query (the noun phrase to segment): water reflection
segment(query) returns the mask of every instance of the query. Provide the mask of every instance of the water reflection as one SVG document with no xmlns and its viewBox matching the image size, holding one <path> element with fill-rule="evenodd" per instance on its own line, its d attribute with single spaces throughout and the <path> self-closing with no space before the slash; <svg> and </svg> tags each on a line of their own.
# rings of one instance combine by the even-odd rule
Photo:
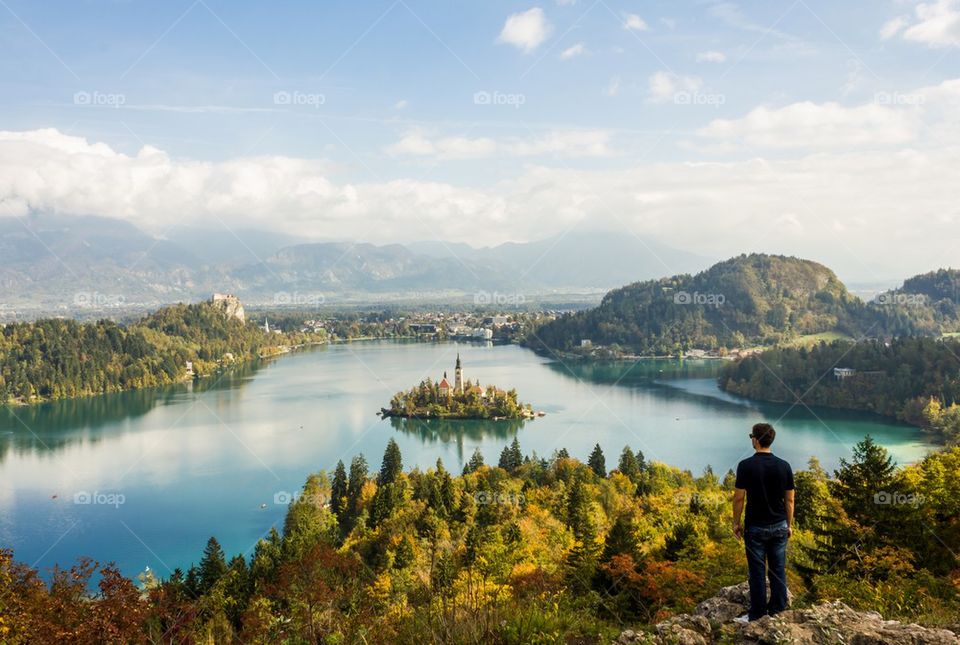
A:
<svg viewBox="0 0 960 645">
<path fill-rule="evenodd" d="M 262 365 L 258 362 L 252 362 L 197 381 L 155 388 L 148 388 L 82 398 L 56 401 L 27 406 L 0 406 L 0 464 L 4 461 L 11 451 L 15 454 L 28 454 L 38 452 L 56 452 L 82 441 L 95 445 L 128 432 L 136 432 L 140 427 L 128 421 L 144 416 L 156 407 L 180 402 L 187 398 L 207 392 L 237 390 L 247 385 Z"/>
<path fill-rule="evenodd" d="M 389 421 L 393 429 L 407 435 L 417 438 L 424 444 L 433 444 L 440 443 L 456 445 L 456 452 L 461 464 L 464 460 L 465 443 L 470 442 L 475 444 L 485 439 L 495 439 L 502 443 L 508 443 L 523 428 L 526 421 L 521 419 L 510 419 L 498 421 L 484 420 L 419 419 L 398 417 L 390 417 Z"/>
<path fill-rule="evenodd" d="M 631 385 L 632 384 L 649 384 L 658 379 L 685 379 L 718 377 L 722 369 L 724 362 L 714 359 L 668 359 L 651 359 L 611 361 L 558 361 L 546 363 L 550 369 L 570 378 L 598 383 Z"/>
</svg>

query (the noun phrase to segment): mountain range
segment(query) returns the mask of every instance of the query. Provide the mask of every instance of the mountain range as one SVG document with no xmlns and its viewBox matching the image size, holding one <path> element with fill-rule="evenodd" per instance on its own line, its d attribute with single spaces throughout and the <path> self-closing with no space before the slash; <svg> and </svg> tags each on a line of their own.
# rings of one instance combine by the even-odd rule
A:
<svg viewBox="0 0 960 645">
<path fill-rule="evenodd" d="M 155 236 L 125 221 L 93 216 L 34 215 L 0 218 L 0 307 L 30 306 L 62 309 L 99 308 L 136 304 L 149 306 L 208 297 L 211 292 L 233 292 L 252 305 L 278 303 L 278 294 L 322 295 L 325 301 L 400 296 L 415 298 L 431 294 L 454 300 L 486 291 L 514 294 L 598 293 L 626 282 L 676 272 L 688 272 L 705 268 L 712 260 L 652 240 L 609 232 L 580 230 L 529 243 L 508 243 L 479 249 L 466 244 L 435 241 L 381 245 L 305 239 L 271 231 L 210 229 L 179 227 Z"/>
</svg>

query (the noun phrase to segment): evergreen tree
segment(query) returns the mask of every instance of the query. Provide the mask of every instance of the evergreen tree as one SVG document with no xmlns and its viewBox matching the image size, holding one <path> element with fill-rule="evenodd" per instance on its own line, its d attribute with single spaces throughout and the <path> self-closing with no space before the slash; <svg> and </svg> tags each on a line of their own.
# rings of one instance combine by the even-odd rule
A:
<svg viewBox="0 0 960 645">
<path fill-rule="evenodd" d="M 484 465 L 484 458 L 478 447 L 475 450 L 471 458 L 465 466 L 462 474 L 469 474 L 475 472 Z"/>
<path fill-rule="evenodd" d="M 605 458 L 602 450 L 599 444 L 596 444 L 588 459 L 588 465 L 597 477 L 602 478 L 606 478 L 606 471 Z"/>
<path fill-rule="evenodd" d="M 505 446 L 500 456 L 499 464 L 498 465 L 509 473 L 514 474 L 519 467 L 523 464 L 523 455 L 519 445 L 518 439 L 515 438 L 510 446 Z"/>
<path fill-rule="evenodd" d="M 597 534 L 597 528 L 591 511 L 590 498 L 582 478 L 578 476 L 571 487 L 567 502 L 567 522 L 573 533 L 574 537 L 578 542 L 589 543 L 595 542 Z"/>
<path fill-rule="evenodd" d="M 395 482 L 397 478 L 402 472 L 402 459 L 399 447 L 392 437 L 389 441 L 385 450 L 377 483 L 381 486 Z"/>
<path fill-rule="evenodd" d="M 896 468 L 892 459 L 884 448 L 876 444 L 869 434 L 854 448 L 852 462 L 840 459 L 840 467 L 835 473 L 835 478 L 831 483 L 831 493 L 839 500 L 847 514 L 861 523 L 869 523 L 877 519 L 882 509 L 883 497 L 892 493 Z"/>
<path fill-rule="evenodd" d="M 362 490 L 367 481 L 368 475 L 368 464 L 361 453 L 353 459 L 350 467 L 347 485 L 347 512 L 339 517 L 342 534 L 350 533 L 359 514 Z"/>
<path fill-rule="evenodd" d="M 437 469 L 436 475 L 438 479 L 438 491 L 441 504 L 435 509 L 440 517 L 446 519 L 455 509 L 455 493 L 453 479 L 449 472 L 444 467 L 442 461 L 438 458 L 436 465 Z"/>
<path fill-rule="evenodd" d="M 242 630 L 242 614 L 249 601 L 251 593 L 251 580 L 247 564 L 243 556 L 237 555 L 230 560 L 226 587 L 224 593 L 226 601 L 226 612 L 235 630 Z"/>
<path fill-rule="evenodd" d="M 339 460 L 335 469 L 333 481 L 331 487 L 331 496 L 330 505 L 332 512 L 338 515 L 343 510 L 347 495 L 347 479 L 346 470 L 342 460 Z"/>
<path fill-rule="evenodd" d="M 602 561 L 609 561 L 613 556 L 622 554 L 631 555 L 636 561 L 639 551 L 639 545 L 636 533 L 636 527 L 632 516 L 626 513 L 621 513 L 616 519 L 607 536 L 604 547 Z"/>
<path fill-rule="evenodd" d="M 638 449 L 636 452 L 635 459 L 637 463 L 639 469 L 642 473 L 648 469 L 648 465 L 645 459 L 644 453 Z"/>
<path fill-rule="evenodd" d="M 227 566 L 224 553 L 219 543 L 215 537 L 211 537 L 205 547 L 199 567 L 199 579 L 201 592 L 206 594 L 227 571 Z"/>
<path fill-rule="evenodd" d="M 670 561 L 675 561 L 679 560 L 681 556 L 690 554 L 692 552 L 698 550 L 702 542 L 701 536 L 699 535 L 693 522 L 689 519 L 685 519 L 673 527 L 672 533 L 667 536 L 664 546 L 664 557 Z"/>
<path fill-rule="evenodd" d="M 618 466 L 619 472 L 626 476 L 635 484 L 640 474 L 640 469 L 636 457 L 629 446 L 625 446 L 621 454 Z"/>
</svg>

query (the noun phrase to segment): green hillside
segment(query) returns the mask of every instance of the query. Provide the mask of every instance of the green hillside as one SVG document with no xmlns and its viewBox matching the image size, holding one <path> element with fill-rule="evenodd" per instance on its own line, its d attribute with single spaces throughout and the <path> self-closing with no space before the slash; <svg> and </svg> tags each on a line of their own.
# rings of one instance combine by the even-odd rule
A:
<svg viewBox="0 0 960 645">
<path fill-rule="evenodd" d="M 821 264 L 792 257 L 750 253 L 719 263 L 696 275 L 683 275 L 632 284 L 609 292 L 596 309 L 562 317 L 543 326 L 527 340 L 531 346 L 542 349 L 577 350 L 585 338 L 593 345 L 618 346 L 627 351 L 644 354 L 675 354 L 692 348 L 711 349 L 777 344 L 806 335 L 833 332 L 854 335 L 861 330 L 867 306 L 849 292 L 833 272 Z"/>
<path fill-rule="evenodd" d="M 13 402 L 25 403 L 98 394 L 168 384 L 189 378 L 187 363 L 191 363 L 194 375 L 203 376 L 225 363 L 239 362 L 279 351 L 281 345 L 303 340 L 278 334 L 267 334 L 252 322 L 243 322 L 208 303 L 167 306 L 127 327 L 105 319 L 91 323 L 59 319 L 45 319 L 27 323 L 10 324 L 0 328 L 0 403 Z"/>
</svg>

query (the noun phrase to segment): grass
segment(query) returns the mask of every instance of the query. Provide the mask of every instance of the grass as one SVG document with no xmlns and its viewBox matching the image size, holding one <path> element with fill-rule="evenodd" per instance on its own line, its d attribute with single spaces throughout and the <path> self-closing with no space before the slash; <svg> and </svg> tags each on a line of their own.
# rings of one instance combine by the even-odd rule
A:
<svg viewBox="0 0 960 645">
<path fill-rule="evenodd" d="M 838 340 L 853 340 L 852 336 L 839 332 L 831 331 L 813 334 L 803 335 L 784 343 L 785 346 L 794 347 L 806 346 L 809 347 L 817 344 L 821 342 L 830 342 Z"/>
</svg>

